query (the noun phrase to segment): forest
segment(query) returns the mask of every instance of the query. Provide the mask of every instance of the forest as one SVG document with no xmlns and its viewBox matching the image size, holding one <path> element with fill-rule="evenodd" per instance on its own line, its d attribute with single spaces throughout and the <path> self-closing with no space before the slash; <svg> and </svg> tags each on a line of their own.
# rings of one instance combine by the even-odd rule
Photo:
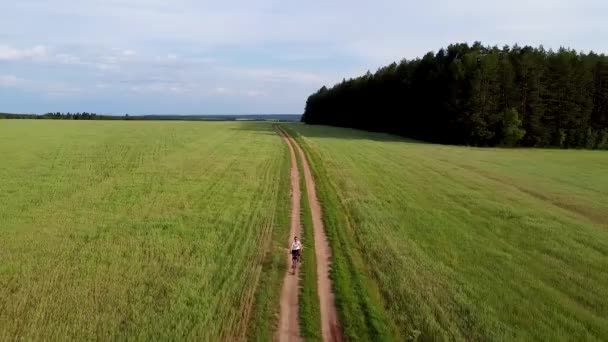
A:
<svg viewBox="0 0 608 342">
<path fill-rule="evenodd" d="M 309 124 L 319 124 L 390 133 L 434 143 L 481 146 L 519 146 L 604 149 L 608 148 L 608 57 L 603 54 L 577 52 L 571 49 L 546 50 L 542 47 L 519 46 L 489 47 L 477 42 L 472 45 L 464 43 L 451 45 L 435 53 L 429 52 L 424 57 L 391 64 L 359 77 L 343 81 L 330 88 L 324 86 L 307 99 L 302 121 Z"/>
</svg>

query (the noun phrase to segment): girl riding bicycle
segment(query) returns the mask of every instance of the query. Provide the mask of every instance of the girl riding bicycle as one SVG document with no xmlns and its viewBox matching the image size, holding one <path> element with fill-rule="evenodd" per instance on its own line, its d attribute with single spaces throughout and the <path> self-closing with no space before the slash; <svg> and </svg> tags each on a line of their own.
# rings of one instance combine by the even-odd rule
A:
<svg viewBox="0 0 608 342">
<path fill-rule="evenodd" d="M 300 262 L 301 252 L 303 247 L 297 236 L 293 240 L 291 248 L 292 260 L 292 268 L 296 269 L 295 268 L 297 262 Z"/>
</svg>

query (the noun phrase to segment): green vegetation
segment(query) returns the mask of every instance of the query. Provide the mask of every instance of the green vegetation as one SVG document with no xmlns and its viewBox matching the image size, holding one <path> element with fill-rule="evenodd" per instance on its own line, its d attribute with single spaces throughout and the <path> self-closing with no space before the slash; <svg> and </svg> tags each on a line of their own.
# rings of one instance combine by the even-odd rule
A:
<svg viewBox="0 0 608 342">
<path fill-rule="evenodd" d="M 351 338 L 382 340 L 399 339 L 444 340 L 606 340 L 608 336 L 608 158 L 607 152 L 528 149 L 482 149 L 425 144 L 404 140 L 390 135 L 319 126 L 289 125 L 305 148 L 311 160 L 334 258 L 332 273 L 337 304 L 345 334 Z"/>
<path fill-rule="evenodd" d="M 243 123 L 143 122 L 12 120 L 0 122 L 0 288 L 0 340 L 108 340 L 117 338 L 139 340 L 235 340 L 246 336 L 267 340 L 274 332 L 280 283 L 284 270 L 289 195 L 287 149 L 269 124 Z"/>
<path fill-rule="evenodd" d="M 477 146 L 515 145 L 543 147 L 552 146 L 569 148 L 608 149 L 608 56 L 591 52 L 584 53 L 562 48 L 556 51 L 539 48 L 514 46 L 490 47 L 477 42 L 470 46 L 465 43 L 451 45 L 434 53 L 430 52 L 421 58 L 394 63 L 354 79 L 344 80 L 330 88 L 323 87 L 308 98 L 302 121 L 307 123 L 356 128 L 372 131 L 391 133 L 431 142 Z"/>
<path fill-rule="evenodd" d="M 372 341 L 392 339 L 394 335 L 390 320 L 383 311 L 379 293 L 376 287 L 368 278 L 367 268 L 362 259 L 362 253 L 354 240 L 354 235 L 348 217 L 343 214 L 343 210 L 332 184 L 332 175 L 326 172 L 323 166 L 323 162 L 315 151 L 309 148 L 307 143 L 298 134 L 304 126 L 296 125 L 289 125 L 289 131 L 298 141 L 306 153 L 309 159 L 323 211 L 323 219 L 326 233 L 331 244 L 332 254 L 331 276 L 335 293 L 336 304 L 345 336 L 348 340 L 368 340 Z"/>
<path fill-rule="evenodd" d="M 263 259 L 262 272 L 255 299 L 252 318 L 247 335 L 249 340 L 266 341 L 271 341 L 275 337 L 278 311 L 280 307 L 279 299 L 284 276 L 288 266 L 285 262 L 285 242 L 287 238 L 290 222 L 290 183 L 287 174 L 290 167 L 290 161 L 288 147 L 283 144 L 284 154 L 283 163 L 281 167 L 282 173 L 276 181 L 280 183 L 277 207 L 278 209 L 273 231 L 271 245 L 266 249 L 266 254 Z M 255 127 L 263 132 L 267 130 L 265 125 L 245 123 L 239 126 L 244 127 Z"/>
<path fill-rule="evenodd" d="M 317 285 L 316 260 L 313 230 L 312 217 L 308 200 L 308 194 L 305 182 L 304 171 L 299 153 L 298 154 L 296 149 L 296 157 L 300 175 L 301 202 L 301 216 L 302 234 L 301 239 L 304 249 L 302 253 L 302 262 L 300 270 L 300 284 L 301 288 L 300 292 L 299 311 L 300 317 L 301 337 L 306 341 L 321 341 L 320 310 L 320 306 Z"/>
<path fill-rule="evenodd" d="M 239 340 L 271 340 L 275 333 L 281 282 L 286 271 L 285 254 L 289 220 L 289 153 L 270 123 L 203 123 L 181 122 L 13 120 L 0 123 L 0 340 L 29 339 Z M 601 151 L 518 149 L 483 149 L 423 144 L 388 135 L 336 128 L 290 124 L 286 125 L 306 151 L 314 174 L 332 254 L 332 281 L 344 335 L 350 340 L 606 340 L 608 335 L 608 155 Z M 300 311 L 302 338 L 313 341 L 321 339 L 313 233 L 305 186 L 301 183 L 304 256 L 301 273 Z M 504 135 L 516 140 L 522 133 L 516 111 L 503 112 Z"/>
</svg>

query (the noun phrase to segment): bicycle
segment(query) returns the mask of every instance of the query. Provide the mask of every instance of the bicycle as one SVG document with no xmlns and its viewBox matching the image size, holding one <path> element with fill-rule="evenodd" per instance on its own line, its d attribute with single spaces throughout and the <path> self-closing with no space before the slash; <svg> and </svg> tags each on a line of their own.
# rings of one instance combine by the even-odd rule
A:
<svg viewBox="0 0 608 342">
<path fill-rule="evenodd" d="M 296 268 L 299 263 L 301 263 L 301 250 L 293 250 L 291 251 L 292 257 L 292 274 L 295 274 Z"/>
</svg>

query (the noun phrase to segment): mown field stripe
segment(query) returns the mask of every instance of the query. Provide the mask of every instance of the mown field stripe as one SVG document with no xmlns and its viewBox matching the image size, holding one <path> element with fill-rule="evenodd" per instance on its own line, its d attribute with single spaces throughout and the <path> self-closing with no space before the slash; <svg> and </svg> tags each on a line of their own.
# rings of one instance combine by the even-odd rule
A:
<svg viewBox="0 0 608 342">
<path fill-rule="evenodd" d="M 333 179 L 331 174 L 326 171 L 322 160 L 315 149 L 305 141 L 298 131 L 286 125 L 285 128 L 298 142 L 308 158 L 311 170 L 315 178 L 319 201 L 323 211 L 322 218 L 329 243 L 332 249 L 331 279 L 335 296 L 335 302 L 344 336 L 346 340 L 387 341 L 403 340 L 398 334 L 394 324 L 385 310 L 381 294 L 372 274 L 364 270 L 368 268 L 364 261 L 357 241 L 348 217 L 348 211 L 344 207 L 336 189 L 332 184 Z"/>
<path fill-rule="evenodd" d="M 284 131 L 288 138 L 294 145 L 300 157 L 304 171 L 309 205 L 312 218 L 315 246 L 315 251 L 317 263 L 317 286 L 319 297 L 321 321 L 321 328 L 322 336 L 324 341 L 339 341 L 343 340 L 343 335 L 336 308 L 332 284 L 330 277 L 331 249 L 324 229 L 322 217 L 322 210 L 317 197 L 314 179 L 306 157 L 302 149 L 296 141 L 285 131 Z"/>
<path fill-rule="evenodd" d="M 280 176 L 276 182 L 278 197 L 275 210 L 277 214 L 273 222 L 271 236 L 263 245 L 263 258 L 260 265 L 261 271 L 261 276 L 258 282 L 252 313 L 248 328 L 247 341 L 270 341 L 275 337 L 278 324 L 280 305 L 280 296 L 284 275 L 287 269 L 285 262 L 285 241 L 288 237 L 290 224 L 290 181 L 288 176 L 281 176 L 289 173 L 290 162 L 288 148 L 281 140 L 284 149 L 283 158 L 280 159 Z"/>
<path fill-rule="evenodd" d="M 295 273 L 291 273 L 290 268 L 285 273 L 283 285 L 281 292 L 279 322 L 277 334 L 278 341 L 296 341 L 301 339 L 300 331 L 299 312 L 299 268 L 296 268 Z M 286 246 L 290 246 L 291 242 L 295 236 L 301 236 L 300 211 L 301 192 L 300 189 L 300 176 L 295 152 L 291 142 L 288 137 L 284 132 L 280 132 L 284 141 L 288 146 L 290 154 L 291 205 L 291 221 L 289 238 Z M 286 258 L 287 265 L 291 265 L 291 256 L 289 253 Z"/>
<path fill-rule="evenodd" d="M 300 176 L 300 185 L 302 193 L 301 207 L 302 237 L 301 237 L 304 248 L 300 273 L 301 277 L 300 304 L 300 322 L 302 338 L 306 341 L 322 341 L 321 330 L 321 321 L 319 297 L 317 285 L 317 267 L 313 226 L 310 206 L 308 200 L 308 195 L 305 178 Z M 304 174 L 304 171 L 300 154 L 296 154 L 300 174 Z"/>
</svg>

